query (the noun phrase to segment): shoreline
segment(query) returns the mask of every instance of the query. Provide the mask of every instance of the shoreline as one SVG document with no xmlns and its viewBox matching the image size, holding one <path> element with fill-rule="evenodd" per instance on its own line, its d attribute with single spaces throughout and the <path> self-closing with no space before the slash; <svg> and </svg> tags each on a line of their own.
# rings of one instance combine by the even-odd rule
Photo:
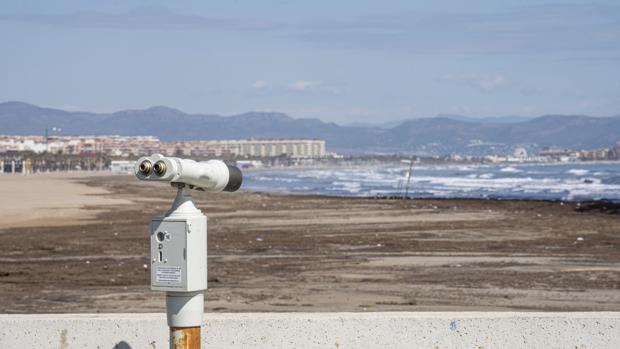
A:
<svg viewBox="0 0 620 349">
<path fill-rule="evenodd" d="M 548 199 L 522 198 L 504 198 L 498 197 L 480 198 L 448 197 L 419 197 L 409 196 L 405 198 L 396 195 L 390 196 L 381 195 L 367 196 L 337 195 L 318 194 L 296 193 L 277 191 L 265 191 L 249 189 L 243 189 L 245 192 L 266 194 L 282 196 L 287 196 L 314 197 L 330 199 L 356 199 L 379 200 L 425 201 L 482 201 L 486 202 L 501 201 L 506 201 L 542 203 L 560 203 L 573 204 L 596 203 L 608 203 L 612 205 L 620 207 L 620 200 L 608 199 L 604 198 L 598 199 L 576 200 Z"/>
</svg>

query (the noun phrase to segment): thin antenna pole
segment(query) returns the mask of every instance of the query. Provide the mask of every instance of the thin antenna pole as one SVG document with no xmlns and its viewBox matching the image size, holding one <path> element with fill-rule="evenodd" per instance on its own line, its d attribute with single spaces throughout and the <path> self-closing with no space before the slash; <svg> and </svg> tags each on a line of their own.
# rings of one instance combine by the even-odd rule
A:
<svg viewBox="0 0 620 349">
<path fill-rule="evenodd" d="M 404 199 L 406 199 L 408 196 L 410 181 L 412 169 L 413 163 L 413 157 L 411 157 L 410 160 L 410 164 L 408 172 L 406 185 L 405 194 L 403 198 Z"/>
<path fill-rule="evenodd" d="M 49 152 L 49 134 L 48 127 L 46 127 L 45 130 L 45 140 L 46 150 L 44 151 Z"/>
</svg>

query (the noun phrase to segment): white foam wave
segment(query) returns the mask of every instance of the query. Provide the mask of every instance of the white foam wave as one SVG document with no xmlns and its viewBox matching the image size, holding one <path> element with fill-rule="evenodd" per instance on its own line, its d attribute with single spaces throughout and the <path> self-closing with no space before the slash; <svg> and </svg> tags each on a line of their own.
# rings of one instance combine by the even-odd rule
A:
<svg viewBox="0 0 620 349">
<path fill-rule="evenodd" d="M 523 171 L 517 168 L 508 166 L 500 169 L 501 172 L 510 173 L 519 173 Z"/>
<path fill-rule="evenodd" d="M 567 173 L 572 174 L 578 176 L 583 176 L 589 173 L 590 171 L 586 169 L 571 169 L 567 171 Z"/>
<path fill-rule="evenodd" d="M 529 166 L 527 170 L 510 166 L 487 165 L 473 166 L 447 166 L 435 165 L 417 166 L 413 168 L 409 189 L 410 195 L 424 197 L 505 197 L 566 199 L 601 198 L 620 199 L 620 183 L 609 182 L 608 177 L 614 175 L 614 171 L 602 173 L 600 168 L 595 167 L 591 170 L 567 167 L 563 165 Z M 302 193 L 330 194 L 357 196 L 394 195 L 402 195 L 407 178 L 408 166 L 397 166 L 393 167 L 330 169 L 265 171 L 248 177 L 254 182 L 247 187 L 252 188 Z M 575 178 L 591 172 L 603 174 L 599 177 L 594 175 L 584 178 Z M 473 171 L 473 173 L 462 173 L 465 171 Z M 507 176 L 501 173 L 512 174 Z"/>
</svg>

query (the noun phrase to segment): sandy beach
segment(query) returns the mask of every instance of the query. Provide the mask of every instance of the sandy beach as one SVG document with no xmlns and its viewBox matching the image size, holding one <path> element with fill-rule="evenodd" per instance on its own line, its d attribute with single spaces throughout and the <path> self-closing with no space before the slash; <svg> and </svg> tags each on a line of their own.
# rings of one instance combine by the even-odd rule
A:
<svg viewBox="0 0 620 349">
<path fill-rule="evenodd" d="M 209 216 L 209 289 L 206 293 L 206 311 L 288 311 L 469 310 L 620 310 L 620 214 L 612 205 L 522 201 L 460 200 L 402 200 L 278 195 L 243 191 L 232 194 L 195 193 L 197 204 Z M 0 176 L 0 242 L 5 248 L 0 257 L 0 313 L 31 312 L 164 312 L 163 294 L 149 290 L 147 225 L 150 217 L 166 210 L 176 192 L 170 186 L 139 182 L 130 176 Z"/>
<path fill-rule="evenodd" d="M 0 175 L 0 210 L 1 214 L 0 229 L 31 226 L 58 226 L 84 224 L 94 218 L 108 206 L 126 205 L 132 202 L 128 200 L 119 199 L 103 195 L 109 192 L 99 188 L 76 183 L 83 174 L 52 173 L 50 174 L 30 175 L 26 176 L 20 175 Z M 85 209 L 94 206 L 101 207 L 98 209 Z"/>
</svg>

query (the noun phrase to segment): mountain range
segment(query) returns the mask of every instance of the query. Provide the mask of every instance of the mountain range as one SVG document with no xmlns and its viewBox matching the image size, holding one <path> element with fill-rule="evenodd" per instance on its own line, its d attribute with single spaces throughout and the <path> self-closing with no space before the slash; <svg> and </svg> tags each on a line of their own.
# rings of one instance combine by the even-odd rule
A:
<svg viewBox="0 0 620 349">
<path fill-rule="evenodd" d="M 496 153 L 508 153 L 519 145 L 533 151 L 550 146 L 566 148 L 588 149 L 610 147 L 620 138 L 620 116 L 606 117 L 593 117 L 582 115 L 549 115 L 533 118 L 512 117 L 500 118 L 474 118 L 451 115 L 405 120 L 401 122 L 375 125 L 361 123 L 344 125 L 307 118 L 293 118 L 285 114 L 272 112 L 251 112 L 230 116 L 223 116 L 211 114 L 189 114 L 173 108 L 158 106 L 142 110 L 127 110 L 111 113 L 80 112 L 41 107 L 21 102 L 0 102 L 0 134 L 23 135 L 43 135 L 46 128 L 60 130 L 50 135 L 121 135 L 125 136 L 152 135 L 164 141 L 187 140 L 215 140 L 261 138 L 310 138 L 325 139 L 328 150 L 344 153 L 388 153 L 399 152 L 438 155 L 455 153 L 473 155 L 482 155 Z"/>
</svg>

